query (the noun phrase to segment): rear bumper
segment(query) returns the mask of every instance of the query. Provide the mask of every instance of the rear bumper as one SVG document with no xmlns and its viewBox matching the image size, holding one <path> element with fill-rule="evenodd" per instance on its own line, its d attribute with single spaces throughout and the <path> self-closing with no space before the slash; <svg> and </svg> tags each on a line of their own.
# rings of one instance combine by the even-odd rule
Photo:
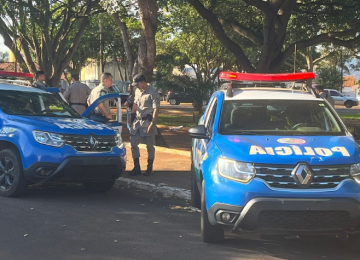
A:
<svg viewBox="0 0 360 260">
<path fill-rule="evenodd" d="M 314 199 L 260 198 L 256 198 L 251 200 L 243 207 L 234 206 L 225 204 L 215 203 L 208 211 L 209 220 L 212 225 L 226 225 L 230 226 L 235 230 L 239 229 L 263 232 L 280 233 L 298 232 L 301 233 L 328 233 L 345 231 L 346 232 L 360 232 L 360 205 L 355 199 Z M 222 213 L 229 213 L 231 217 L 228 223 L 222 220 Z"/>
<path fill-rule="evenodd" d="M 113 180 L 119 177 L 125 168 L 125 164 L 120 157 L 68 157 L 59 164 L 57 163 L 53 163 L 39 162 L 35 163 L 28 168 L 24 170 L 25 179 L 34 183 L 56 182 L 67 183 L 73 183 L 96 182 L 100 181 Z"/>
</svg>

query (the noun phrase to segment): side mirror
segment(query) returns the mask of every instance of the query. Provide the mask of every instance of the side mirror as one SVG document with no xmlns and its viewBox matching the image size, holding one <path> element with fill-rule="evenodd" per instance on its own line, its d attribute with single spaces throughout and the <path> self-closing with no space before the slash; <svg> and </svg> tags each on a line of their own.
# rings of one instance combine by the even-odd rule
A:
<svg viewBox="0 0 360 260">
<path fill-rule="evenodd" d="M 207 133 L 206 129 L 204 125 L 198 125 L 191 127 L 188 131 L 189 135 L 193 138 L 200 139 L 210 139 Z"/>
<path fill-rule="evenodd" d="M 355 126 L 354 129 L 354 139 L 356 140 L 360 140 L 360 126 Z"/>
</svg>

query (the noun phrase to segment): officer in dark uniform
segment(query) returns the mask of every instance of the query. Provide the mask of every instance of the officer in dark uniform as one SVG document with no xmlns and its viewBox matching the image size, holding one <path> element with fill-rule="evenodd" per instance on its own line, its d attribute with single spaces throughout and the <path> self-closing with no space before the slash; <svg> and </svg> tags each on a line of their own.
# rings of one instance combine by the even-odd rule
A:
<svg viewBox="0 0 360 260">
<path fill-rule="evenodd" d="M 139 148 L 140 138 L 144 139 L 147 146 L 148 156 L 148 162 L 147 169 L 144 173 L 145 176 L 150 176 L 153 171 L 153 164 L 155 156 L 154 137 L 157 133 L 157 129 L 155 125 L 158 116 L 160 105 L 160 99 L 157 90 L 151 86 L 147 84 L 145 76 L 141 74 L 137 74 L 133 79 L 132 85 L 137 88 L 135 92 L 135 97 L 130 121 L 130 139 L 133 159 L 134 161 L 134 169 L 128 174 L 132 176 L 141 175 L 141 170 L 139 161 L 140 153 Z"/>
<path fill-rule="evenodd" d="M 40 90 L 48 91 L 47 88 L 48 87 L 44 82 L 46 79 L 45 73 L 42 71 L 37 71 L 36 74 L 36 80 L 33 84 L 32 86 L 35 88 L 42 89 Z"/>
</svg>

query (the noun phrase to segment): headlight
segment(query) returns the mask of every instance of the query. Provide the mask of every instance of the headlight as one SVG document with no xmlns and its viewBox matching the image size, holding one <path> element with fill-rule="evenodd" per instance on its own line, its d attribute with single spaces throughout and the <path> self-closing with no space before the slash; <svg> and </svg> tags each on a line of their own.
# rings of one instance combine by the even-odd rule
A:
<svg viewBox="0 0 360 260">
<path fill-rule="evenodd" d="M 121 135 L 122 134 L 118 133 L 117 134 L 115 137 L 115 141 L 118 148 L 123 149 L 124 147 L 124 145 L 122 140 Z"/>
<path fill-rule="evenodd" d="M 42 144 L 51 146 L 60 147 L 64 144 L 63 136 L 59 134 L 53 133 L 44 132 L 40 131 L 33 131 L 33 135 L 35 139 L 37 142 Z"/>
<path fill-rule="evenodd" d="M 352 164 L 350 167 L 350 173 L 354 180 L 359 184 L 360 184 L 360 163 L 356 164 Z"/>
<path fill-rule="evenodd" d="M 245 183 L 249 182 L 255 175 L 255 168 L 253 164 L 252 163 L 248 163 L 230 160 L 222 158 L 218 158 L 218 170 L 219 174 L 225 178 Z"/>
</svg>

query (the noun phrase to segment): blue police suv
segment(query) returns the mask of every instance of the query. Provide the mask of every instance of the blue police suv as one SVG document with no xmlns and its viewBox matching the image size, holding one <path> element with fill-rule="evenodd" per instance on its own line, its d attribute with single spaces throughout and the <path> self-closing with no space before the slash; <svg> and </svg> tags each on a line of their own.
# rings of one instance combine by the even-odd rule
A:
<svg viewBox="0 0 360 260">
<path fill-rule="evenodd" d="M 104 192 L 112 188 L 116 180 L 125 168 L 126 158 L 126 152 L 121 137 L 121 113 L 118 122 L 111 122 L 99 123 L 78 114 L 57 95 L 30 87 L 0 83 L 0 196 L 17 196 L 23 194 L 29 184 L 64 183 L 83 183 L 86 189 L 96 192 Z M 109 94 L 103 96 L 84 112 L 88 117 L 92 116 L 91 110 L 95 108 L 100 102 L 108 98 L 120 98 L 119 94 Z"/>
<path fill-rule="evenodd" d="M 224 240 L 224 230 L 229 229 L 233 231 L 253 231 L 263 233 L 329 234 L 346 233 L 353 238 L 358 238 L 360 230 L 360 150 L 356 140 L 360 138 L 359 129 L 355 127 L 354 136 L 350 133 L 338 115 L 328 102 L 313 92 L 308 81 L 314 78 L 314 73 L 276 74 L 248 74 L 221 72 L 220 79 L 225 80 L 224 89 L 214 93 L 199 124 L 189 129 L 189 134 L 193 137 L 192 146 L 192 179 L 191 184 L 192 206 L 201 208 L 201 234 L 204 242 L 220 242 Z"/>
</svg>

